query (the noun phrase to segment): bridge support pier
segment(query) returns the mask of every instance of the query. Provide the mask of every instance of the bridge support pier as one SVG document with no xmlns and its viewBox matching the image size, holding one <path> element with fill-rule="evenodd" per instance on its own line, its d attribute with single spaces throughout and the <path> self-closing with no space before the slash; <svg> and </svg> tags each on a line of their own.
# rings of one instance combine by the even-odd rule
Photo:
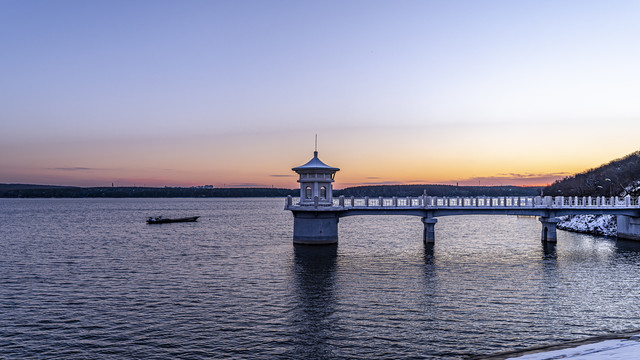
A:
<svg viewBox="0 0 640 360">
<path fill-rule="evenodd" d="M 437 219 L 434 218 L 430 218 L 424 217 L 421 219 L 424 224 L 423 236 L 423 240 L 424 244 L 433 243 L 435 243 L 435 224 L 437 223 Z"/>
<path fill-rule="evenodd" d="M 557 232 L 556 227 L 559 220 L 556 218 L 551 217 L 551 218 L 544 217 L 540 217 L 539 220 L 542 224 L 541 240 L 544 242 L 555 243 L 557 242 Z"/>
<path fill-rule="evenodd" d="M 292 211 L 294 217 L 293 244 L 323 245 L 328 244 L 334 244 L 338 242 L 338 229 L 339 213 L 332 211 Z"/>
<path fill-rule="evenodd" d="M 617 237 L 622 239 L 635 240 L 640 240 L 640 217 L 633 217 L 629 216 L 617 215 Z"/>
</svg>

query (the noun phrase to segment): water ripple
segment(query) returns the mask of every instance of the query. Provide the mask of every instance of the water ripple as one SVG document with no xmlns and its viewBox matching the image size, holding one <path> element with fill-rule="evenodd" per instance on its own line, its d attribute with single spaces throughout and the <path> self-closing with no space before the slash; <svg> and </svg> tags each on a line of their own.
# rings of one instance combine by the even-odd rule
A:
<svg viewBox="0 0 640 360">
<path fill-rule="evenodd" d="M 558 245 L 542 245 L 539 240 L 539 223 L 532 218 L 478 216 L 441 218 L 436 226 L 436 245 L 423 246 L 421 219 L 409 217 L 349 217 L 340 220 L 340 245 L 323 247 L 292 246 L 292 214 L 282 211 L 282 199 L 0 199 L 0 354 L 0 358 L 101 359 L 143 358 L 148 359 L 258 358 L 263 359 L 405 359 L 458 358 L 635 328 L 640 318 L 638 279 L 640 274 L 640 245 L 560 231 Z M 168 216 L 201 215 L 198 223 L 151 226 L 144 224 L 146 216 L 164 213 Z"/>
</svg>

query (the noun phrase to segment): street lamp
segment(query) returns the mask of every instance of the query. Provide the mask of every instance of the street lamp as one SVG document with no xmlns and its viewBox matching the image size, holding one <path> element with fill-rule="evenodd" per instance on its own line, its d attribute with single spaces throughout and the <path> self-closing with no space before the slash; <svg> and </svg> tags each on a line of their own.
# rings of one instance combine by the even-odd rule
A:
<svg viewBox="0 0 640 360">
<path fill-rule="evenodd" d="M 604 178 L 606 179 L 604 180 L 609 182 L 609 197 L 613 196 L 612 195 L 612 183 L 611 179 L 607 178 Z"/>
</svg>

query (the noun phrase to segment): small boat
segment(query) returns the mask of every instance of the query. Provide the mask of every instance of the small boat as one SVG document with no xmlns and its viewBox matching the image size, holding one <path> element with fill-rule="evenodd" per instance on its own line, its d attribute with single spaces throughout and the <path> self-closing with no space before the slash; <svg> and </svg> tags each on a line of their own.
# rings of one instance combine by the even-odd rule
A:
<svg viewBox="0 0 640 360">
<path fill-rule="evenodd" d="M 149 217 L 146 222 L 149 224 L 160 224 L 165 223 L 184 222 L 195 222 L 200 217 L 198 216 L 189 217 L 177 218 L 165 218 L 161 216 L 157 216 L 159 217 Z"/>
</svg>

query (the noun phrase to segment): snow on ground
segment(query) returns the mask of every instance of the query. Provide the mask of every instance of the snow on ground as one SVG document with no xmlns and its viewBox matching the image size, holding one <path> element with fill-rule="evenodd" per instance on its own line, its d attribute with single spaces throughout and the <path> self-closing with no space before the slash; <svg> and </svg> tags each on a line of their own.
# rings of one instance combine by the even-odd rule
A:
<svg viewBox="0 0 640 360">
<path fill-rule="evenodd" d="M 619 359 L 621 360 L 640 359 L 640 341 L 636 335 L 628 339 L 623 339 L 609 340 L 580 346 L 573 348 L 537 353 L 507 359 L 510 360 L 545 360 L 560 359 L 599 360 L 606 359 L 610 360 Z"/>
<path fill-rule="evenodd" d="M 617 232 L 617 224 L 615 215 L 574 215 L 570 216 L 563 216 L 558 218 L 561 220 L 557 225 L 558 229 L 586 233 L 609 236 L 616 236 Z"/>
</svg>

